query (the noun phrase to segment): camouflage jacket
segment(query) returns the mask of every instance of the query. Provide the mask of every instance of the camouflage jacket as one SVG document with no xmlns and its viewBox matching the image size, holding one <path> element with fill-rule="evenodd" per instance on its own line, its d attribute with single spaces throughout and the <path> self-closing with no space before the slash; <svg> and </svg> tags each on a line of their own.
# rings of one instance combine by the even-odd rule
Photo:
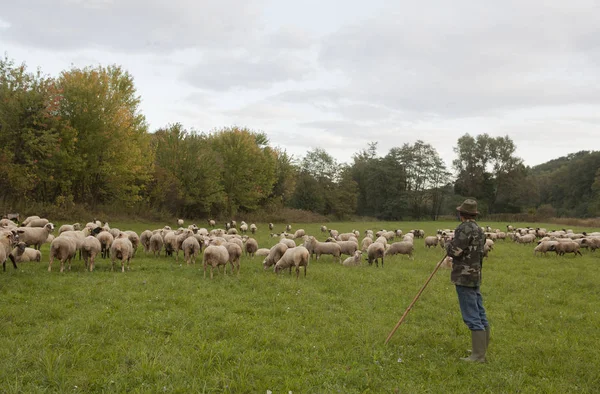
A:
<svg viewBox="0 0 600 394">
<path fill-rule="evenodd" d="M 483 250 L 485 242 L 485 237 L 483 232 L 476 222 L 471 220 L 468 220 L 463 222 L 456 228 L 454 238 L 446 247 L 448 255 L 453 258 L 453 263 L 451 275 L 451 281 L 456 285 L 471 287 L 478 287 L 481 282 L 481 271 L 483 256 Z"/>
</svg>

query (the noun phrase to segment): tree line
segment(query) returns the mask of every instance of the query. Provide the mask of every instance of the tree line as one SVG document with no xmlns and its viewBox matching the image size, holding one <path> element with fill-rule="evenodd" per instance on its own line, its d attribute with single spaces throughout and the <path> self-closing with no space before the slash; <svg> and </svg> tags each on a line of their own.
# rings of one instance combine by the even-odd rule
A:
<svg viewBox="0 0 600 394">
<path fill-rule="evenodd" d="M 140 106 L 140 100 L 132 76 L 119 66 L 72 68 L 54 78 L 28 69 L 6 57 L 0 61 L 0 205 L 5 211 L 25 208 L 33 203 L 54 207 L 84 206 L 93 211 L 99 207 L 121 206 L 139 210 L 156 210 L 180 217 L 234 217 L 239 214 L 287 207 L 311 211 L 338 219 L 366 216 L 384 220 L 435 219 L 442 215 L 452 215 L 456 206 L 465 197 L 477 197 L 482 213 L 511 213 L 534 212 L 549 216 L 597 217 L 600 213 L 600 152 L 580 152 L 530 168 L 515 154 L 516 146 L 510 138 L 465 134 L 457 140 L 452 168 L 447 168 L 434 147 L 423 141 L 390 148 L 386 156 L 378 157 L 376 141 L 353 155 L 351 163 L 339 163 L 322 148 L 313 149 L 298 159 L 278 147 L 271 146 L 266 134 L 239 127 L 200 132 L 186 129 L 177 122 L 151 132 Z"/>
</svg>

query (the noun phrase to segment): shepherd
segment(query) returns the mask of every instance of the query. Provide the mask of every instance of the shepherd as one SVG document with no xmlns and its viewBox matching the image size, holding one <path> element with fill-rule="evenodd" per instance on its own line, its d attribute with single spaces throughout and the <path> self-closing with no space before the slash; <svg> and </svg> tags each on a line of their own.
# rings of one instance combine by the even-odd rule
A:
<svg viewBox="0 0 600 394">
<path fill-rule="evenodd" d="M 490 338 L 490 327 L 483 304 L 483 299 L 480 291 L 483 254 L 485 236 L 483 231 L 475 220 L 478 214 L 476 201 L 472 199 L 466 199 L 457 209 L 457 214 L 461 222 L 455 230 L 455 235 L 453 239 L 446 247 L 447 255 L 453 258 L 451 276 L 451 281 L 455 285 L 463 321 L 471 331 L 472 351 L 470 356 L 460 359 L 464 361 L 482 363 L 486 361 L 486 353 Z"/>
</svg>

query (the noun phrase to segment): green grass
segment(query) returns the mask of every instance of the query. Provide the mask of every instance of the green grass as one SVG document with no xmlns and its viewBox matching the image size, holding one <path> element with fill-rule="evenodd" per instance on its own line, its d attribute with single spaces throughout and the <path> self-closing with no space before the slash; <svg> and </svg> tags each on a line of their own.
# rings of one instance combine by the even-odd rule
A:
<svg viewBox="0 0 600 394">
<path fill-rule="evenodd" d="M 128 273 L 110 272 L 110 261 L 98 259 L 95 273 L 85 272 L 82 261 L 75 260 L 72 271 L 59 274 L 57 264 L 47 273 L 48 245 L 43 246 L 43 263 L 26 263 L 0 274 L 0 392 L 172 392 L 293 393 L 450 393 L 494 393 L 600 392 L 600 330 L 600 253 L 584 252 L 584 257 L 533 257 L 533 247 L 499 241 L 484 265 L 483 295 L 493 331 L 486 365 L 471 365 L 459 361 L 470 347 L 470 335 L 460 316 L 456 295 L 447 270 L 440 270 L 387 346 L 383 342 L 443 254 L 442 249 L 428 250 L 417 239 L 415 260 L 398 255 L 386 260 L 384 268 L 368 267 L 345 268 L 333 263 L 329 255 L 309 264 L 307 278 L 263 270 L 260 258 L 243 258 L 240 277 L 215 273 L 215 280 L 203 279 L 202 263 L 191 266 L 176 264 L 174 259 L 145 257 L 140 247 Z M 328 227 L 342 231 L 371 229 L 422 228 L 430 235 L 437 228 L 454 228 L 458 222 L 418 223 L 327 223 Z M 155 223 L 110 223 L 119 228 L 139 231 L 163 226 Z M 277 241 L 269 236 L 265 224 L 259 225 L 258 246 L 269 247 Z M 293 224 L 323 239 L 318 224 Z"/>
</svg>

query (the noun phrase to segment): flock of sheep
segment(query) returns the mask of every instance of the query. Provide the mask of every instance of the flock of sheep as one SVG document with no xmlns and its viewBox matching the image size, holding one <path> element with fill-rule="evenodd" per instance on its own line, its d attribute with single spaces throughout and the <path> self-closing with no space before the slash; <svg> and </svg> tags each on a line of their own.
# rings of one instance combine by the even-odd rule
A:
<svg viewBox="0 0 600 394">
<path fill-rule="evenodd" d="M 310 258 L 314 255 L 317 261 L 323 255 L 331 255 L 334 260 L 344 266 L 361 266 L 364 254 L 369 265 L 383 266 L 385 257 L 400 254 L 413 258 L 415 238 L 422 238 L 426 248 L 443 246 L 453 238 L 453 229 L 438 230 L 436 235 L 425 236 L 425 232 L 419 229 L 411 230 L 405 234 L 399 229 L 392 231 L 382 230 L 375 232 L 366 229 L 360 242 L 361 233 L 357 230 L 342 234 L 336 230 L 321 226 L 321 237 L 328 237 L 324 243 L 300 229 L 292 233 L 290 224 L 283 233 L 270 233 L 280 240 L 270 248 L 259 248 L 257 241 L 247 234 L 255 234 L 258 227 L 254 224 L 227 222 L 224 228 L 217 228 L 214 220 L 207 221 L 210 229 L 200 228 L 193 224 L 184 228 L 182 219 L 178 220 L 178 229 L 174 230 L 167 226 L 157 229 L 144 231 L 139 235 L 133 231 L 123 231 L 95 220 L 83 226 L 78 223 L 60 226 L 56 238 L 53 234 L 55 226 L 46 219 L 31 215 L 19 225 L 9 219 L 0 219 L 0 260 L 5 271 L 6 261 L 10 259 L 16 269 L 19 262 L 41 261 L 40 246 L 45 243 L 50 243 L 48 272 L 51 268 L 56 258 L 61 262 L 60 272 L 64 271 L 66 263 L 70 271 L 72 260 L 78 252 L 87 269 L 93 272 L 97 255 L 111 259 L 111 271 L 118 260 L 121 264 L 121 272 L 125 271 L 140 245 L 145 254 L 174 256 L 177 262 L 181 251 L 186 264 L 195 264 L 199 253 L 203 253 L 204 277 L 209 266 L 212 279 L 214 268 L 221 269 L 226 273 L 229 265 L 232 273 L 239 273 L 241 254 L 264 257 L 263 264 L 264 269 L 272 268 L 275 272 L 295 268 L 297 278 L 302 266 L 305 277 Z M 581 254 L 580 248 L 596 249 L 600 247 L 600 233 L 575 233 L 571 230 L 549 231 L 538 228 L 516 228 L 508 225 L 506 232 L 488 227 L 484 228 L 486 239 L 484 254 L 486 258 L 497 240 L 509 239 L 522 244 L 538 243 L 534 250 L 534 254 L 553 251 L 560 255 L 567 253 Z M 444 266 L 451 267 L 451 258 L 444 260 Z M 274 226 L 271 222 L 268 229 L 273 230 Z M 349 256 L 342 261 L 343 254 Z"/>
</svg>

